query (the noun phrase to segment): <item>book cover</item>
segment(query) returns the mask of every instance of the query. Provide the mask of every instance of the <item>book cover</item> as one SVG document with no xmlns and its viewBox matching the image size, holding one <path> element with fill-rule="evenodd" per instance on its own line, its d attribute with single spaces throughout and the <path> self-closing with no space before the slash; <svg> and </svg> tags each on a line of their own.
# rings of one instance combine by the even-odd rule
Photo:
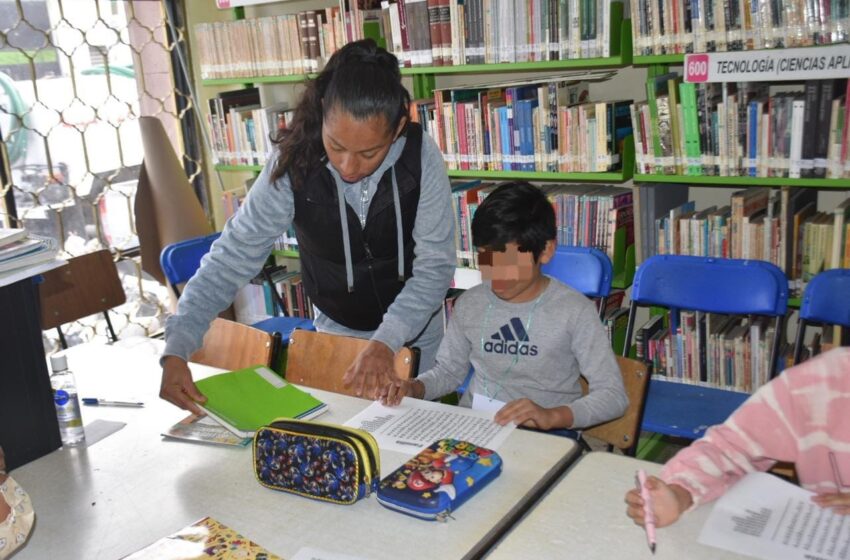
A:
<svg viewBox="0 0 850 560">
<path fill-rule="evenodd" d="M 0 247 L 24 239 L 27 235 L 26 230 L 22 228 L 4 228 L 0 227 Z"/>
<path fill-rule="evenodd" d="M 220 522 L 210 517 L 206 517 L 124 558 L 123 560 L 201 560 L 205 559 L 226 560 L 282 560 L 277 556 Z"/>
<path fill-rule="evenodd" d="M 248 437 L 239 437 L 213 419 L 207 416 L 200 416 L 191 414 L 169 428 L 162 436 L 170 439 L 201 443 L 245 447 L 253 440 Z"/>
<path fill-rule="evenodd" d="M 199 391 L 207 397 L 208 401 L 201 406 L 210 416 L 239 436 L 250 437 L 259 428 L 281 417 L 303 419 L 313 418 L 325 411 L 326 405 L 308 393 L 289 383 L 265 366 L 252 366 L 252 367 L 211 376 L 195 382 Z"/>
</svg>

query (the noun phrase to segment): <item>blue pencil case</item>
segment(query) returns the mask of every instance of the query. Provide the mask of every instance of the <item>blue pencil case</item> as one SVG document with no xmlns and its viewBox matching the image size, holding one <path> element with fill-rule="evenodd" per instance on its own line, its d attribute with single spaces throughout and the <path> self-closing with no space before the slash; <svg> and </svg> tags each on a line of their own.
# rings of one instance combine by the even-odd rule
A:
<svg viewBox="0 0 850 560">
<path fill-rule="evenodd" d="M 496 452 L 465 441 L 453 439 L 441 439 L 417 454 L 381 481 L 377 494 L 378 501 L 386 507 L 421 519 L 444 521 L 463 503 L 500 474 L 503 461 Z"/>
</svg>

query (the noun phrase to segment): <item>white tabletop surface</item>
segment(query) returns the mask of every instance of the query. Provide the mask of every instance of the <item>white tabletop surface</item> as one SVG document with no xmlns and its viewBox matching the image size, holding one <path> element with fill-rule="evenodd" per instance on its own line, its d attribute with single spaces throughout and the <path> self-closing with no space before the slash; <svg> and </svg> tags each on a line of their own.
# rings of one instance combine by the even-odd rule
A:
<svg viewBox="0 0 850 560">
<path fill-rule="evenodd" d="M 157 397 L 160 381 L 158 357 L 147 344 L 129 348 L 82 344 L 67 351 L 69 365 L 75 373 L 81 396 L 120 400 L 143 400 L 145 408 L 82 407 L 84 423 L 99 419 L 127 422 L 124 428 L 87 448 L 59 450 L 11 472 L 31 495 L 37 515 L 36 526 L 29 542 L 14 560 L 76 558 L 91 560 L 120 558 L 205 516 L 212 516 L 274 553 L 290 559 L 303 545 L 373 559 L 410 558 L 445 559 L 479 556 L 566 468 L 578 451 L 572 440 L 517 429 L 499 450 L 504 462 L 502 475 L 456 511 L 447 523 L 423 521 L 383 508 L 373 496 L 348 506 L 325 503 L 262 488 L 254 478 L 250 448 L 236 448 L 162 440 L 160 433 L 187 414 Z M 330 406 L 322 421 L 342 423 L 368 405 L 369 401 L 310 389 Z M 387 474 L 408 457 L 399 453 L 381 452 L 382 474 Z M 217 370 L 193 366 L 196 378 Z"/>
<path fill-rule="evenodd" d="M 543 559 L 575 558 L 585 560 L 601 559 L 708 560 L 743 559 L 747 557 L 697 543 L 697 537 L 712 508 L 709 504 L 686 514 L 674 525 L 656 530 L 657 547 L 654 556 L 649 550 L 644 529 L 638 526 L 626 515 L 625 494 L 635 483 L 636 469 L 643 468 L 650 474 L 658 474 L 662 465 L 611 453 L 593 452 L 583 456 L 531 511 L 507 535 L 488 556 L 488 560 L 528 558 Z"/>
</svg>

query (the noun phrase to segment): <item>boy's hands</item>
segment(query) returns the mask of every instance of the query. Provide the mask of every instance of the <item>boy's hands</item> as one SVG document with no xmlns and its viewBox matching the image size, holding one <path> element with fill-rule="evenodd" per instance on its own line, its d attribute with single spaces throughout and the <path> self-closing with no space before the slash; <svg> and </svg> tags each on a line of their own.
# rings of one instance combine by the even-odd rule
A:
<svg viewBox="0 0 850 560">
<path fill-rule="evenodd" d="M 380 398 L 383 405 L 390 406 L 398 406 L 403 397 L 407 396 L 420 399 L 424 398 L 425 389 L 424 384 L 415 379 L 408 379 L 406 380 L 396 379 L 385 385 L 381 391 Z"/>
<path fill-rule="evenodd" d="M 566 428 L 572 426 L 573 420 L 572 411 L 566 406 L 557 407 L 549 409 L 540 406 L 528 398 L 522 398 L 510 402 L 500 409 L 494 417 L 494 421 L 500 425 L 504 425 L 510 422 L 527 427 L 543 430 L 549 430 L 559 428 Z"/>
<path fill-rule="evenodd" d="M 822 507 L 831 509 L 835 513 L 841 515 L 850 515 L 850 493 L 842 493 L 834 493 L 822 494 L 812 497 L 813 502 Z"/>
<path fill-rule="evenodd" d="M 683 512 L 690 508 L 693 502 L 690 492 L 682 486 L 677 484 L 667 484 L 656 477 L 649 476 L 646 485 L 651 493 L 654 509 L 656 527 L 662 527 L 670 525 L 677 521 Z M 638 490 L 632 489 L 626 494 L 625 499 L 627 506 L 627 514 L 637 525 L 644 526 L 644 502 Z"/>
</svg>

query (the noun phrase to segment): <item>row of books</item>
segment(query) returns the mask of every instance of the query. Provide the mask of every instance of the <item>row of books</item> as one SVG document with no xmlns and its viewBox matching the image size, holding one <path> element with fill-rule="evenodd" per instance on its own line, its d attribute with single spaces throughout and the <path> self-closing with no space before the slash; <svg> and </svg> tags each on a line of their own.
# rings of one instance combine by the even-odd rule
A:
<svg viewBox="0 0 850 560">
<path fill-rule="evenodd" d="M 540 186 L 554 207 L 556 217 L 557 241 L 558 245 L 592 247 L 598 248 L 614 260 L 614 237 L 617 230 L 625 228 L 626 247 L 634 243 L 633 193 L 630 188 L 599 185 L 556 185 Z M 452 184 L 452 193 L 458 267 L 478 268 L 476 252 L 472 242 L 471 225 L 476 209 L 495 185 L 478 181 L 459 181 Z"/>
<path fill-rule="evenodd" d="M 396 55 L 403 66 L 432 66 L 537 61 L 603 57 L 610 57 L 612 10 L 616 19 L 622 19 L 622 4 L 607 0 L 398 0 L 382 2 L 371 9 L 362 9 L 355 1 L 350 12 L 338 6 L 283 15 L 195 25 L 202 79 L 303 74 L 320 70 L 331 55 L 349 41 L 370 36 Z"/>
<path fill-rule="evenodd" d="M 792 294 L 800 294 L 811 278 L 824 270 L 834 268 L 850 268 L 850 199 L 846 199 L 829 212 L 817 212 L 816 192 L 809 189 L 771 189 L 755 187 L 734 193 L 728 205 L 697 210 L 693 201 L 682 203 L 655 219 L 654 234 L 658 254 L 681 254 L 712 257 L 753 259 L 771 262 L 784 271 L 788 278 Z"/>
<path fill-rule="evenodd" d="M 433 105 L 420 102 L 417 108 L 417 116 L 440 147 L 449 169 L 582 172 L 605 172 L 622 168 L 625 139 L 632 134 L 628 102 L 587 102 L 587 83 L 548 78 L 538 82 L 496 85 L 436 91 Z"/>
<path fill-rule="evenodd" d="M 656 314 L 635 331 L 636 358 L 652 363 L 654 375 L 663 376 L 666 380 L 677 381 L 751 393 L 770 380 L 770 359 L 775 331 L 775 322 L 769 318 L 682 311 L 677 328 L 671 333 L 669 316 Z"/>
<path fill-rule="evenodd" d="M 209 100 L 207 119 L 212 145 L 212 152 L 215 164 L 242 165 L 264 165 L 274 147 L 274 141 L 281 130 L 285 129 L 293 117 L 294 112 L 285 102 L 262 107 L 259 89 L 254 87 L 238 90 L 222 92 Z"/>
<path fill-rule="evenodd" d="M 339 6 L 321 10 L 307 10 L 298 13 L 225 22 L 205 23 L 196 24 L 194 28 L 199 51 L 201 78 L 206 79 L 303 74 L 320 70 L 331 55 L 348 41 L 343 34 Z"/>
<path fill-rule="evenodd" d="M 647 102 L 632 103 L 630 110 L 635 127 L 637 172 L 666 174 L 806 178 L 850 178 L 849 139 L 850 114 L 847 110 L 847 100 L 850 96 L 847 80 L 814 80 L 795 85 L 775 85 L 764 82 L 685 84 L 675 72 L 647 79 Z"/>
<path fill-rule="evenodd" d="M 808 46 L 844 42 L 850 37 L 850 4 L 845 0 L 833 0 L 821 2 L 806 0 L 760 0 L 754 3 L 737 0 L 632 0 L 631 7 L 634 53 L 640 55 L 648 55 L 699 52 L 734 51 Z"/>
<path fill-rule="evenodd" d="M 224 191 L 221 196 L 222 212 L 225 221 L 229 219 L 236 213 L 243 202 L 248 191 L 253 183 L 254 179 L 247 180 L 244 191 L 235 190 Z M 274 241 L 273 249 L 281 251 L 297 251 L 298 245 L 295 235 L 294 229 L 292 227 Z"/>
<path fill-rule="evenodd" d="M 622 4 L 607 0 L 398 0 L 381 2 L 383 17 L 383 36 L 387 38 L 387 48 L 393 52 L 404 66 L 433 66 L 525 62 L 582 58 L 609 57 L 612 31 L 612 11 L 615 19 L 622 18 Z"/>
<path fill-rule="evenodd" d="M 292 317 L 313 318 L 313 309 L 310 300 L 305 291 L 301 278 L 301 272 L 287 271 L 285 267 L 281 267 L 271 273 L 272 284 L 267 283 L 262 277 L 256 278 L 238 292 L 234 302 L 234 308 L 238 322 L 252 324 L 279 314 L 279 310 L 272 290 L 276 291 L 280 296 L 288 316 Z"/>
</svg>

